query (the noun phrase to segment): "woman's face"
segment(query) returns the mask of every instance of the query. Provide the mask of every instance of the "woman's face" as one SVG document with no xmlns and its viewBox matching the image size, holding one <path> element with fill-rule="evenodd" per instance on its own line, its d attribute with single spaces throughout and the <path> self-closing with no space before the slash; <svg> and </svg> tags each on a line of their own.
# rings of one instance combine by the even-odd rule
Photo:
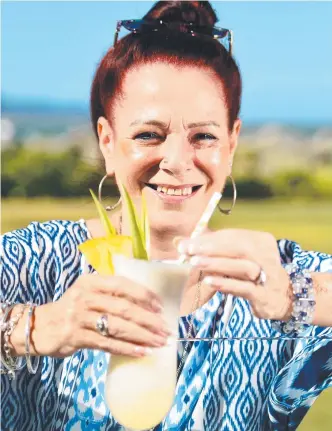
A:
<svg viewBox="0 0 332 431">
<path fill-rule="evenodd" d="M 99 119 L 98 126 L 100 145 L 105 158 L 107 173 L 113 175 L 124 184 L 131 196 L 139 196 L 142 190 L 146 197 L 151 228 L 157 230 L 190 233 L 199 219 L 213 193 L 223 189 L 226 178 L 230 173 L 232 160 L 240 127 L 240 121 L 236 122 L 233 133 L 229 133 L 227 123 L 227 112 L 224 101 L 224 94 L 218 80 L 206 70 L 186 66 L 179 68 L 161 62 L 139 66 L 129 71 L 124 80 L 122 97 L 114 103 L 112 128 L 104 118 Z"/>
</svg>

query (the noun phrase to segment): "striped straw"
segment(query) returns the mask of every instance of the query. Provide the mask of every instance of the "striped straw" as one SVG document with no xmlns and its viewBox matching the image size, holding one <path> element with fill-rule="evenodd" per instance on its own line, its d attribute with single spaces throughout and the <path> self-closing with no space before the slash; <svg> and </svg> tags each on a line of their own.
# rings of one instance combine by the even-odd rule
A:
<svg viewBox="0 0 332 431">
<path fill-rule="evenodd" d="M 205 229 L 222 195 L 221 193 L 217 192 L 215 192 L 212 196 L 203 214 L 200 219 L 191 235 L 191 239 L 195 238 L 201 234 Z M 179 263 L 183 263 L 187 260 L 188 256 L 185 254 L 181 254 L 178 260 Z"/>
</svg>

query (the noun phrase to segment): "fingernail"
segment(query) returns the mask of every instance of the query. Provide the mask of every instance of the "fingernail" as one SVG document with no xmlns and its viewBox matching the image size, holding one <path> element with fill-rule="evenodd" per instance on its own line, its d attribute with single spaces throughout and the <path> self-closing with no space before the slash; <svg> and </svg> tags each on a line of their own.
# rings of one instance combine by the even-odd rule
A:
<svg viewBox="0 0 332 431">
<path fill-rule="evenodd" d="M 177 248 L 179 244 L 183 239 L 184 238 L 180 236 L 176 236 L 175 238 L 174 236 L 173 242 L 172 240 L 174 246 Z"/>
<path fill-rule="evenodd" d="M 202 282 L 207 285 L 211 285 L 210 286 L 214 284 L 214 277 L 210 276 L 205 276 L 207 277 L 204 277 Z"/>
<path fill-rule="evenodd" d="M 192 266 L 201 266 L 205 264 L 206 263 L 204 257 L 195 255 L 196 256 L 191 257 L 191 258 L 189 262 Z"/>
<path fill-rule="evenodd" d="M 175 343 L 177 343 L 178 334 L 172 333 L 172 336 L 168 337 L 167 339 L 166 346 L 170 347 L 171 346 Z"/>
<path fill-rule="evenodd" d="M 159 313 L 163 311 L 164 309 L 164 308 L 161 304 L 157 299 L 153 299 L 151 302 L 151 306 L 154 311 Z"/>
<path fill-rule="evenodd" d="M 166 344 L 167 340 L 168 339 L 164 336 L 160 337 L 159 336 L 153 340 L 152 343 L 154 346 L 159 347 L 164 346 Z"/>
<path fill-rule="evenodd" d="M 143 356 L 144 352 L 143 354 L 143 349 L 141 347 L 137 346 L 134 349 L 133 354 L 138 357 Z"/>
<path fill-rule="evenodd" d="M 161 331 L 163 331 L 167 336 L 172 334 L 172 332 L 169 328 L 167 324 L 163 324 L 162 329 L 161 327 Z"/>
<path fill-rule="evenodd" d="M 190 241 L 192 240 L 184 240 L 186 241 L 181 241 L 178 245 L 177 251 L 178 249 L 179 254 L 187 254 L 191 255 L 196 254 L 199 250 L 199 245 L 192 242 Z"/>
<path fill-rule="evenodd" d="M 178 249 L 179 254 L 183 254 L 187 253 L 187 245 L 185 241 L 180 241 L 177 246 L 177 251 Z"/>
<path fill-rule="evenodd" d="M 198 250 L 196 246 L 194 245 L 196 244 L 190 243 L 189 244 L 187 247 L 189 256 L 190 255 L 194 255 Z"/>
<path fill-rule="evenodd" d="M 134 348 L 134 352 L 135 356 L 141 357 L 143 356 L 150 355 L 154 352 L 153 351 L 152 349 L 148 347 L 137 346 Z"/>
<path fill-rule="evenodd" d="M 158 330 L 157 333 L 159 335 L 162 337 L 166 337 L 170 335 L 171 335 L 171 331 L 170 331 L 167 329 L 160 329 L 162 330 Z"/>
</svg>

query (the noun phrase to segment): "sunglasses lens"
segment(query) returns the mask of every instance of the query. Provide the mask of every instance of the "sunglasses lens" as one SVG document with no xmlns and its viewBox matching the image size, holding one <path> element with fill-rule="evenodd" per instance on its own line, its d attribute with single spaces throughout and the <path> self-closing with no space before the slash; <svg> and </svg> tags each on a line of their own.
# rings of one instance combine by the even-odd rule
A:
<svg viewBox="0 0 332 431">
<path fill-rule="evenodd" d="M 134 33 L 142 31 L 160 31 L 164 30 L 179 31 L 184 33 L 188 33 L 194 35 L 198 35 L 208 36 L 212 37 L 216 39 L 221 39 L 221 43 L 224 45 L 227 50 L 229 50 L 229 42 L 228 40 L 229 30 L 220 28 L 213 28 L 200 26 L 196 26 L 192 24 L 188 23 L 164 22 L 150 22 L 143 20 L 126 20 L 121 22 L 122 26 L 127 30 Z"/>
<path fill-rule="evenodd" d="M 225 29 L 220 29 L 214 28 L 213 31 L 213 36 L 219 38 L 224 38 L 228 36 L 229 31 Z"/>
<path fill-rule="evenodd" d="M 122 23 L 123 27 L 125 27 L 128 31 L 132 31 L 132 32 L 140 30 L 143 24 L 144 24 L 143 20 L 133 20 L 129 21 L 123 21 Z"/>
</svg>

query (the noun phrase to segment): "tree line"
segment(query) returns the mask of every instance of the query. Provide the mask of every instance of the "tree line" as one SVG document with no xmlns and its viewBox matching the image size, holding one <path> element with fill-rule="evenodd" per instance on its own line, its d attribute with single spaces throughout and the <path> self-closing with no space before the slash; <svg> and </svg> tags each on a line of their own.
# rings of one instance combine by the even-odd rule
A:
<svg viewBox="0 0 332 431">
<path fill-rule="evenodd" d="M 82 150 L 78 147 L 72 147 L 57 153 L 53 153 L 29 148 L 25 146 L 12 146 L 2 150 L 2 172 L 1 176 L 2 186 L 2 197 L 34 197 L 41 196 L 64 197 L 79 197 L 89 195 L 89 188 L 96 190 L 105 171 L 103 163 L 92 163 L 83 157 Z M 252 151 L 247 156 L 243 155 L 235 162 L 233 175 L 237 186 L 238 196 L 242 199 L 263 199 L 277 197 L 288 199 L 296 198 L 315 199 L 332 199 L 332 164 L 323 165 L 318 168 L 313 169 L 308 166 L 299 166 L 295 168 L 274 172 L 270 175 L 266 174 L 262 175 L 257 169 L 253 169 L 252 164 L 256 159 Z M 116 185 L 108 182 L 107 189 L 107 194 L 111 196 L 118 196 L 118 191 Z M 232 192 L 230 184 L 225 188 L 224 197 L 231 196 Z"/>
</svg>

